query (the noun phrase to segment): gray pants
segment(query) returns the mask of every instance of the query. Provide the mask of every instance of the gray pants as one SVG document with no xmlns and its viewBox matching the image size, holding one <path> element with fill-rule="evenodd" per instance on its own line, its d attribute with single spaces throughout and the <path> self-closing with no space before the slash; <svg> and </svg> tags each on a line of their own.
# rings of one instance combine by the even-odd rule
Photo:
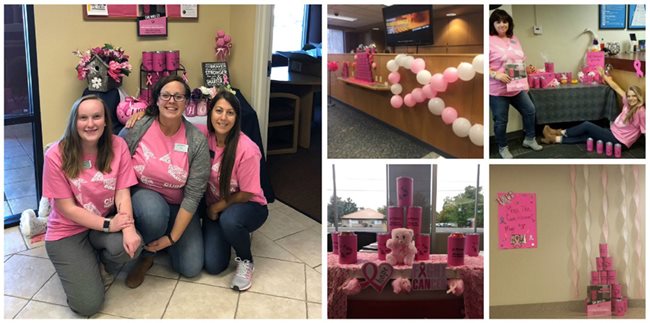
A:
<svg viewBox="0 0 650 323">
<path fill-rule="evenodd" d="M 53 264 L 66 294 L 68 303 L 71 309 L 80 315 L 89 316 L 93 315 L 101 309 L 104 301 L 104 287 L 100 272 L 98 258 L 104 264 L 107 271 L 114 274 L 119 270 L 120 266 L 131 259 L 123 247 L 122 232 L 108 233 L 93 230 L 89 230 L 57 241 L 46 241 L 45 247 L 49 257 Z M 142 250 L 142 246 L 136 251 L 136 258 Z"/>
</svg>

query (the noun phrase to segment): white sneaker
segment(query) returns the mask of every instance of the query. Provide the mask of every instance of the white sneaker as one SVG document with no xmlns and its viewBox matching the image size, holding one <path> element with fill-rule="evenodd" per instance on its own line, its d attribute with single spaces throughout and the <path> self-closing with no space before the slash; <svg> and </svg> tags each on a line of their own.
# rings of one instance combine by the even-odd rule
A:
<svg viewBox="0 0 650 323">
<path fill-rule="evenodd" d="M 28 209 L 22 212 L 20 220 L 20 229 L 22 234 L 27 237 L 31 237 L 37 235 L 46 231 L 47 225 L 47 219 L 41 218 L 37 218 L 35 213 L 33 209 Z"/>
<path fill-rule="evenodd" d="M 237 263 L 237 267 L 235 275 L 231 283 L 231 289 L 238 291 L 244 291 L 248 289 L 252 286 L 252 279 L 254 268 L 254 264 L 248 260 L 242 260 L 238 256 L 234 259 Z"/>
<path fill-rule="evenodd" d="M 535 138 L 525 138 L 522 143 L 522 146 L 526 148 L 529 148 L 535 151 L 540 151 L 544 148 L 542 146 L 537 143 Z"/>
<path fill-rule="evenodd" d="M 38 213 L 38 217 L 45 218 L 50 215 L 51 210 L 51 206 L 48 199 L 44 197 L 42 197 L 39 203 Z"/>
<path fill-rule="evenodd" d="M 505 147 L 499 148 L 499 155 L 504 159 L 512 159 L 513 157 L 513 156 L 509 150 L 507 146 Z"/>
</svg>

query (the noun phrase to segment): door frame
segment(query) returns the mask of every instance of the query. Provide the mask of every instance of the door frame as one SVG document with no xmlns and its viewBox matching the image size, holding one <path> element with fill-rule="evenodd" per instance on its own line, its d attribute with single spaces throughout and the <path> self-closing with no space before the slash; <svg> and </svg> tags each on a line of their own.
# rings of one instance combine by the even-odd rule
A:
<svg viewBox="0 0 650 323">
<path fill-rule="evenodd" d="M 260 127 L 260 131 L 265 155 L 267 150 L 267 140 L 268 118 L 270 87 L 270 64 L 272 52 L 273 18 L 273 5 L 258 5 L 255 20 L 256 20 L 253 53 L 252 90 L 251 98 L 252 104 L 257 114 Z"/>
</svg>

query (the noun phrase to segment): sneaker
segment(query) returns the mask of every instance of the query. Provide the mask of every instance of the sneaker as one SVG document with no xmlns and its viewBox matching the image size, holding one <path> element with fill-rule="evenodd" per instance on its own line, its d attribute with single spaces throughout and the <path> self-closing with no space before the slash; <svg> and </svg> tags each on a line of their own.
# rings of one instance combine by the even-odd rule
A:
<svg viewBox="0 0 650 323">
<path fill-rule="evenodd" d="M 510 152 L 507 146 L 505 147 L 499 148 L 499 155 L 504 159 L 512 159 L 513 157 L 513 156 Z"/>
<path fill-rule="evenodd" d="M 113 282 L 115 278 L 114 275 L 106 271 L 105 266 L 101 261 L 99 264 L 100 271 L 100 275 L 103 282 L 105 291 L 106 292 Z"/>
<path fill-rule="evenodd" d="M 28 209 L 22 212 L 20 220 L 20 229 L 22 234 L 27 237 L 32 237 L 36 235 L 40 234 L 46 231 L 47 225 L 47 219 L 41 218 L 37 218 L 35 213 L 33 209 Z"/>
<path fill-rule="evenodd" d="M 254 268 L 254 264 L 248 260 L 243 260 L 238 257 L 234 259 L 237 263 L 237 267 L 235 275 L 231 283 L 231 289 L 238 291 L 244 291 L 250 288 L 252 284 L 252 279 Z"/>
<path fill-rule="evenodd" d="M 543 147 L 536 142 L 535 138 L 525 138 L 522 144 L 523 147 L 533 149 L 531 150 L 539 151 L 543 149 Z"/>
</svg>

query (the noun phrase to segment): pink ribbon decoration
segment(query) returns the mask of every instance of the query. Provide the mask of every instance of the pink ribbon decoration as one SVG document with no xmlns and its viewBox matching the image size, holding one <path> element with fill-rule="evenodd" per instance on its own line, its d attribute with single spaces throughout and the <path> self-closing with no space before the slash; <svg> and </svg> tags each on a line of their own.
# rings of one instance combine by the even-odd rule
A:
<svg viewBox="0 0 650 323">
<path fill-rule="evenodd" d="M 426 264 L 424 262 L 420 262 L 418 267 L 419 271 L 418 269 L 419 275 L 418 273 L 418 278 L 423 277 L 427 278 L 426 269 Z"/>
<path fill-rule="evenodd" d="M 149 73 L 148 73 L 146 77 L 146 85 L 153 85 L 152 78 L 153 78 L 153 74 Z"/>
<path fill-rule="evenodd" d="M 633 64 L 634 67 L 636 71 L 636 73 L 639 78 L 643 78 L 644 76 L 644 74 L 641 68 L 641 64 L 640 60 L 636 59 Z"/>
<path fill-rule="evenodd" d="M 580 282 L 578 255 L 578 244 L 577 231 L 578 227 L 577 210 L 576 176 L 576 166 L 571 164 L 570 169 L 571 197 L 572 217 L 571 225 L 572 241 L 572 248 L 571 255 L 573 268 L 572 279 L 573 279 L 574 295 L 577 298 L 579 295 L 579 280 Z"/>
<path fill-rule="evenodd" d="M 364 264 L 361 269 L 363 275 L 365 279 L 365 281 L 361 283 L 361 287 L 365 288 L 370 285 L 372 287 L 380 294 L 390 279 L 393 271 L 393 267 L 387 263 L 383 263 L 378 266 L 374 263 L 370 262 Z"/>
<path fill-rule="evenodd" d="M 603 165 L 601 169 L 601 179 L 603 190 L 602 206 L 603 212 L 603 223 L 602 234 L 604 239 L 604 243 L 608 243 L 608 217 L 607 213 L 608 211 L 608 207 L 607 182 L 608 184 L 607 166 Z"/>
</svg>

